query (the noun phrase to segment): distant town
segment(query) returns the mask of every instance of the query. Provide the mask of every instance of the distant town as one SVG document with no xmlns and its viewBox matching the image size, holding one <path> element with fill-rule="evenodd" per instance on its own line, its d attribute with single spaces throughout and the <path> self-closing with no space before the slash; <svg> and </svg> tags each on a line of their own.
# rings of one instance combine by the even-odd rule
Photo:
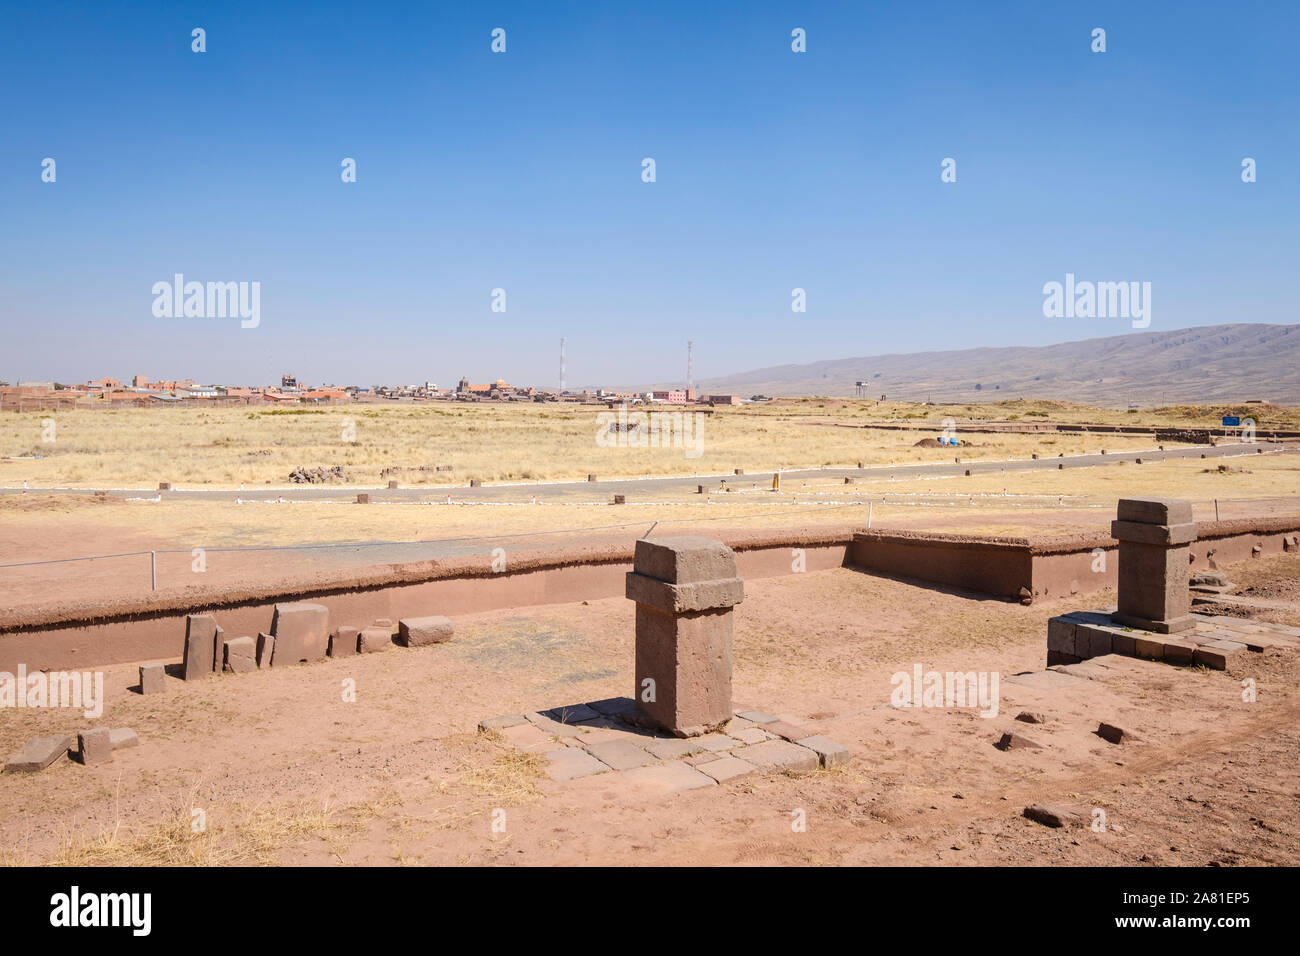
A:
<svg viewBox="0 0 1300 956">
<path fill-rule="evenodd" d="M 500 379 L 478 385 L 462 377 L 455 387 L 440 387 L 432 381 L 417 385 L 342 386 L 305 383 L 286 373 L 278 385 L 234 386 L 196 383 L 193 379 L 150 382 L 145 375 L 135 375 L 128 384 L 116 378 L 103 378 L 76 385 L 53 382 L 0 382 L 0 410 L 23 411 L 50 408 L 140 407 L 191 404 L 286 406 L 355 403 L 417 403 L 433 401 L 474 402 L 558 402 L 607 405 L 628 404 L 702 405 L 715 406 L 767 401 L 767 396 L 756 395 L 746 399 L 729 394 L 700 396 L 693 387 L 636 392 L 602 389 L 552 390 L 512 385 Z"/>
</svg>

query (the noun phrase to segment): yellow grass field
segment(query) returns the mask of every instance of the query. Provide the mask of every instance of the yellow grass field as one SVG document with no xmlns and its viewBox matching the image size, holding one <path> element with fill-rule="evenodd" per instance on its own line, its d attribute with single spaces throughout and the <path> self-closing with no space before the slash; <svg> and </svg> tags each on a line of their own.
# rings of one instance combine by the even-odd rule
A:
<svg viewBox="0 0 1300 956">
<path fill-rule="evenodd" d="M 1224 412 L 1251 414 L 1251 406 L 1157 409 L 1134 414 L 1055 403 L 1018 401 L 989 405 L 935 406 L 828 399 L 786 399 L 768 404 L 721 408 L 699 422 L 699 456 L 688 456 L 683 448 L 600 447 L 596 438 L 604 406 L 548 404 L 497 404 L 349 405 L 296 409 L 213 407 L 83 410 L 54 413 L 0 413 L 0 485 L 150 488 L 162 479 L 184 487 L 287 486 L 292 469 L 341 466 L 354 487 L 376 487 L 394 478 L 406 486 L 466 484 L 472 477 L 488 482 L 546 481 L 659 475 L 726 474 L 739 467 L 747 471 L 870 464 L 1017 458 L 1151 447 L 1151 438 L 1111 435 L 962 433 L 983 422 L 1088 422 L 1147 426 L 1202 427 L 1216 425 Z M 1254 411 L 1260 428 L 1300 428 L 1299 411 L 1268 406 Z M 919 438 L 939 436 L 944 418 L 953 418 L 958 439 L 970 443 L 958 449 L 914 448 Z M 863 430 L 847 427 L 877 423 L 913 425 L 918 431 Z"/>
</svg>

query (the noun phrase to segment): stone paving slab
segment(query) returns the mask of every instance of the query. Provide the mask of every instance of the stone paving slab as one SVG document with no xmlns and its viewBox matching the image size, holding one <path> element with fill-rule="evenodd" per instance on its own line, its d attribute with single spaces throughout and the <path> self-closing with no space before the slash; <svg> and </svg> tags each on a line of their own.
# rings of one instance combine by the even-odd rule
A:
<svg viewBox="0 0 1300 956">
<path fill-rule="evenodd" d="M 592 743 L 585 745 L 586 750 L 597 759 L 616 770 L 626 770 L 655 763 L 658 759 L 644 749 L 626 740 L 615 740 Z"/>
<path fill-rule="evenodd" d="M 556 721 L 542 714 L 536 713 L 529 713 L 524 716 L 530 724 L 550 735 L 564 737 L 578 736 L 582 732 L 580 728 L 572 724 L 568 724 Z"/>
<path fill-rule="evenodd" d="M 485 719 L 479 722 L 478 729 L 480 732 L 489 731 L 499 731 L 509 727 L 518 726 L 527 723 L 526 718 L 522 715 L 505 715 L 497 717 Z"/>
<path fill-rule="evenodd" d="M 734 752 L 734 756 L 760 767 L 799 772 L 809 772 L 817 769 L 820 764 L 819 755 L 811 749 L 783 740 L 772 740 L 739 748 Z"/>
<path fill-rule="evenodd" d="M 698 754 L 701 749 L 694 739 L 688 738 L 665 738 L 648 740 L 642 745 L 646 751 L 661 760 L 673 760 Z M 713 751 L 705 751 L 711 755 Z"/>
<path fill-rule="evenodd" d="M 603 716 L 600 712 L 584 703 L 556 707 L 542 713 L 542 715 L 560 723 L 571 724 L 594 719 Z"/>
<path fill-rule="evenodd" d="M 762 742 L 765 740 L 773 739 L 773 736 L 756 725 L 746 728 L 738 730 L 733 730 L 728 726 L 728 734 L 743 744 L 753 744 Z"/>
<path fill-rule="evenodd" d="M 826 736 L 821 734 L 798 740 L 798 745 L 814 751 L 818 755 L 822 768 L 828 768 L 846 764 L 849 757 L 849 752 L 848 748 Z"/>
<path fill-rule="evenodd" d="M 562 746 L 561 749 L 553 751 L 547 754 L 549 764 L 548 771 L 552 780 L 565 781 L 610 772 L 611 768 L 582 749 Z"/>
<path fill-rule="evenodd" d="M 514 746 L 527 752 L 545 752 L 557 750 L 565 746 L 550 735 L 532 724 L 525 724 L 501 729 L 502 735 Z"/>
<path fill-rule="evenodd" d="M 777 717 L 762 711 L 754 710 L 741 712 L 736 714 L 736 716 L 757 724 L 762 724 L 775 723 L 778 719 Z"/>
<path fill-rule="evenodd" d="M 727 755 L 722 755 L 717 759 L 698 764 L 695 769 L 719 783 L 723 783 L 755 772 L 757 768 L 751 763 L 738 757 Z"/>
<path fill-rule="evenodd" d="M 680 761 L 665 763 L 627 770 L 620 772 L 621 782 L 628 784 L 631 789 L 644 793 L 660 795 L 669 795 L 698 788 L 717 785 L 714 779 Z"/>
</svg>

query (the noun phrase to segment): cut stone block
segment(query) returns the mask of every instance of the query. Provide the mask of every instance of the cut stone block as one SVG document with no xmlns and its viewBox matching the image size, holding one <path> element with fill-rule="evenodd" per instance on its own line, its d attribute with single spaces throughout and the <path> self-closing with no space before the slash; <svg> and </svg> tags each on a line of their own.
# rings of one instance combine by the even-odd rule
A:
<svg viewBox="0 0 1300 956">
<path fill-rule="evenodd" d="M 276 604 L 273 615 L 271 634 L 275 639 L 271 664 L 276 667 L 323 659 L 327 653 L 329 641 L 329 610 L 323 605 L 306 602 Z"/>
<path fill-rule="evenodd" d="M 701 749 L 698 743 L 699 738 L 677 738 L 655 738 L 647 739 L 641 746 L 649 753 L 661 760 L 675 760 L 698 753 Z"/>
<path fill-rule="evenodd" d="M 223 663 L 224 670 L 233 673 L 248 673 L 257 670 L 254 638 L 247 636 L 227 640 L 224 645 L 225 657 Z"/>
<path fill-rule="evenodd" d="M 183 679 L 187 681 L 205 678 L 213 675 L 213 665 L 217 627 L 214 617 L 208 614 L 187 614 L 186 623 L 185 650 L 182 674 Z"/>
<path fill-rule="evenodd" d="M 109 736 L 111 749 L 115 750 L 136 747 L 139 743 L 139 738 L 137 733 L 131 728 L 114 728 L 109 730 Z"/>
<path fill-rule="evenodd" d="M 562 749 L 564 745 L 542 730 L 528 723 L 503 728 L 499 731 L 508 742 L 518 748 L 527 752 L 548 752 Z"/>
<path fill-rule="evenodd" d="M 1006 731 L 995 745 L 999 750 L 1006 751 L 1014 749 L 1042 749 L 1042 745 L 1022 735 Z"/>
<path fill-rule="evenodd" d="M 360 632 L 359 628 L 348 626 L 339 626 L 331 636 L 328 651 L 329 657 L 342 657 L 355 655 L 358 651 L 358 645 Z"/>
<path fill-rule="evenodd" d="M 21 749 L 10 756 L 5 764 L 5 772 L 38 772 L 45 769 L 57 760 L 67 755 L 74 742 L 73 736 L 64 734 L 57 734 L 30 739 Z"/>
<path fill-rule="evenodd" d="M 601 716 L 599 712 L 586 704 L 578 704 L 553 708 L 541 714 L 559 723 L 574 724 L 595 719 Z"/>
<path fill-rule="evenodd" d="M 111 731 L 107 728 L 78 732 L 78 755 L 81 763 L 87 766 L 112 760 L 112 747 Z"/>
<path fill-rule="evenodd" d="M 804 738 L 816 735 L 818 730 L 801 726 L 779 720 L 775 722 L 762 725 L 762 730 L 770 734 L 792 742 L 799 742 Z"/>
<path fill-rule="evenodd" d="M 741 745 L 741 741 L 729 735 L 720 733 L 713 733 L 690 738 L 698 748 L 712 752 L 719 752 L 733 749 Z"/>
<path fill-rule="evenodd" d="M 648 765 L 656 762 L 656 758 L 642 748 L 628 741 L 622 740 L 612 740 L 587 744 L 586 749 L 597 759 L 616 770 L 624 770 Z"/>
<path fill-rule="evenodd" d="M 450 642 L 453 636 L 453 624 L 447 616 L 430 616 L 426 617 L 404 619 L 399 621 L 398 643 L 407 647 L 421 646 L 429 644 Z"/>
<path fill-rule="evenodd" d="M 577 737 L 583 733 L 584 725 L 568 724 L 559 722 L 541 713 L 534 712 L 523 715 L 529 723 L 549 736 L 570 737 Z"/>
<path fill-rule="evenodd" d="M 477 729 L 481 732 L 505 730 L 503 729 L 527 724 L 526 718 L 522 715 L 505 715 L 486 719 L 479 722 Z"/>
<path fill-rule="evenodd" d="M 768 724 L 777 722 L 778 718 L 770 714 L 761 711 L 753 710 L 747 710 L 735 715 L 756 724 Z"/>
<path fill-rule="evenodd" d="M 257 640 L 257 666 L 260 668 L 266 668 L 271 666 L 271 662 L 274 651 L 274 638 L 270 635 L 263 633 L 259 633 Z"/>
<path fill-rule="evenodd" d="M 1102 721 L 1099 726 L 1096 732 L 1098 736 L 1112 744 L 1117 744 L 1121 743 L 1124 737 L 1124 731 L 1120 728 Z"/>
<path fill-rule="evenodd" d="M 213 663 L 212 668 L 215 674 L 222 671 L 225 658 L 224 646 L 226 642 L 224 631 L 220 626 L 217 626 L 214 638 L 214 646 Z"/>
<path fill-rule="evenodd" d="M 373 653 L 388 650 L 394 645 L 391 631 L 386 628 L 377 628 L 371 627 L 359 631 L 357 648 L 359 653 Z"/>
<path fill-rule="evenodd" d="M 665 763 L 622 771 L 619 776 L 630 789 L 645 795 L 665 796 L 689 790 L 718 785 L 713 779 L 681 761 L 673 761 Z"/>
<path fill-rule="evenodd" d="M 759 743 L 765 740 L 772 739 L 772 735 L 767 733 L 762 729 L 757 726 L 752 726 L 737 730 L 733 730 L 729 725 L 727 734 L 744 744 L 752 744 Z"/>
<path fill-rule="evenodd" d="M 548 772 L 552 780 L 563 781 L 609 772 L 611 768 L 580 748 L 565 747 L 558 750 L 553 750 L 547 754 L 549 764 Z"/>
<path fill-rule="evenodd" d="M 735 553 L 722 542 L 702 536 L 679 536 L 654 539 L 639 539 L 635 544 L 634 565 L 636 573 L 663 582 L 677 585 L 736 578 Z"/>
<path fill-rule="evenodd" d="M 735 749 L 732 755 L 759 767 L 797 772 L 810 772 L 817 769 L 820 763 L 820 758 L 816 752 L 808 748 L 780 739 L 775 739 Z"/>
<path fill-rule="evenodd" d="M 757 768 L 749 762 L 734 756 L 726 755 L 714 760 L 700 764 L 695 768 L 700 772 L 721 783 L 755 772 Z"/>
<path fill-rule="evenodd" d="M 165 689 L 165 680 L 166 676 L 165 665 L 161 663 L 140 665 L 139 671 L 141 694 L 145 695 L 159 693 Z"/>
<path fill-rule="evenodd" d="M 848 763 L 849 749 L 843 745 L 824 735 L 816 735 L 799 741 L 799 746 L 805 747 L 817 753 L 822 768 L 829 768 Z"/>
</svg>

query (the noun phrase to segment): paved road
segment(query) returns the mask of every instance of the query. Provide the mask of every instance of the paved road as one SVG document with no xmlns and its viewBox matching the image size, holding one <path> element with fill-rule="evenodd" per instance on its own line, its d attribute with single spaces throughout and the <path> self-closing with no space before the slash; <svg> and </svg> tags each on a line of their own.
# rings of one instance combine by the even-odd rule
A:
<svg viewBox="0 0 1300 956">
<path fill-rule="evenodd" d="M 533 497 L 564 497 L 605 501 L 612 493 L 643 498 L 646 494 L 690 490 L 701 484 L 714 491 L 724 482 L 740 486 L 756 483 L 761 487 L 770 487 L 773 471 L 736 475 L 685 476 L 569 482 L 497 484 L 473 488 L 461 484 L 399 488 L 319 485 L 251 486 L 241 491 L 175 488 L 160 494 L 167 499 L 231 501 L 236 498 L 259 500 L 281 496 L 291 500 L 349 501 L 359 492 L 369 493 L 373 501 L 412 501 L 444 499 L 449 495 L 458 501 L 518 501 Z M 1115 465 L 1120 461 L 1215 458 L 1300 450 L 1293 444 L 1262 441 L 1218 446 L 1183 446 L 1171 449 L 1004 461 L 949 462 L 780 471 L 782 480 L 863 478 L 963 476 L 968 470 L 972 475 Z M 29 487 L 28 492 L 47 494 L 91 494 L 97 489 L 120 495 L 155 496 L 156 489 L 133 488 L 77 489 Z M 0 494 L 22 494 L 22 488 L 3 487 Z"/>
</svg>

